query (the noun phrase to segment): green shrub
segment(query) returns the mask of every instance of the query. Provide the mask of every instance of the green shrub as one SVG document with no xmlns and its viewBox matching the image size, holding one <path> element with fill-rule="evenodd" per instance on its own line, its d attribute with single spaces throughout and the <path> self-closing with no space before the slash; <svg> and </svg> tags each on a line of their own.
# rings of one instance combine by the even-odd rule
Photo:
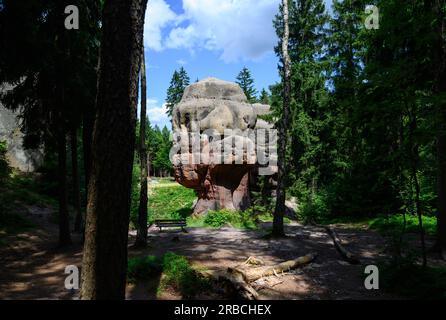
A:
<svg viewBox="0 0 446 320">
<path fill-rule="evenodd" d="M 300 204 L 298 214 L 300 219 L 304 221 L 313 220 L 319 222 L 325 220 L 329 217 L 330 211 L 329 204 L 328 193 L 324 192 L 320 192 L 315 195 L 310 195 L 306 196 L 305 200 Z"/>
<path fill-rule="evenodd" d="M 15 234 L 28 230 L 36 226 L 33 223 L 23 217 L 19 215 L 0 211 L 0 246 L 6 245 L 6 241 L 2 238 L 8 235 Z"/>
<path fill-rule="evenodd" d="M 164 255 L 163 262 L 163 272 L 164 276 L 161 283 L 161 287 L 171 286 L 180 291 L 185 298 L 189 298 L 204 290 L 209 289 L 209 281 L 198 274 L 191 266 L 188 260 L 184 257 L 171 252 L 169 252 Z"/>
<path fill-rule="evenodd" d="M 142 280 L 146 280 L 155 275 L 161 273 L 162 269 L 163 269 L 162 264 L 162 260 L 155 256 L 150 255 L 145 257 L 138 257 L 129 259 L 128 263 L 127 276 L 128 282 L 132 283 L 136 283 L 138 281 Z"/>
<path fill-rule="evenodd" d="M 235 211 L 225 209 L 221 210 L 214 211 L 210 210 L 206 215 L 204 219 L 204 225 L 215 228 L 219 228 L 227 224 L 229 224 L 235 227 L 239 228 L 252 229 L 257 227 L 254 221 L 254 217 L 247 211 Z"/>
<path fill-rule="evenodd" d="M 135 159 L 133 167 L 132 175 L 131 196 L 130 222 L 130 227 L 132 228 L 136 228 L 138 219 L 139 204 L 140 188 L 140 167 L 139 162 L 137 159 L 136 161 L 137 157 L 135 154 Z"/>
<path fill-rule="evenodd" d="M 399 215 L 380 216 L 371 220 L 369 223 L 369 227 L 378 231 L 388 233 L 399 233 L 402 231 L 404 222 L 402 214 L 397 214 Z M 435 235 L 437 228 L 436 224 L 438 220 L 434 217 L 423 216 L 422 219 L 423 223 L 423 227 L 426 233 L 430 235 Z M 418 216 L 406 214 L 406 232 L 410 232 L 419 233 L 419 225 Z"/>
<path fill-rule="evenodd" d="M 190 264 L 186 257 L 178 255 L 169 251 L 161 258 L 151 255 L 144 257 L 137 257 L 129 259 L 127 271 L 127 281 L 130 283 L 136 283 L 140 281 L 144 281 L 162 275 L 160 284 L 158 289 L 161 290 L 171 287 L 174 289 L 179 291 L 185 298 L 190 298 L 201 292 L 210 288 L 210 284 L 208 280 L 200 276 Z"/>
<path fill-rule="evenodd" d="M 7 146 L 5 141 L 0 141 L 0 182 L 7 178 L 10 173 L 10 168 L 8 164 L 8 162 L 6 158 Z"/>
<path fill-rule="evenodd" d="M 380 283 L 382 283 L 384 290 L 411 298 L 422 299 L 446 299 L 446 268 L 430 267 L 423 268 L 422 266 L 415 264 L 411 258 L 394 260 L 391 263 L 383 265 L 380 269 L 382 272 Z"/>
</svg>

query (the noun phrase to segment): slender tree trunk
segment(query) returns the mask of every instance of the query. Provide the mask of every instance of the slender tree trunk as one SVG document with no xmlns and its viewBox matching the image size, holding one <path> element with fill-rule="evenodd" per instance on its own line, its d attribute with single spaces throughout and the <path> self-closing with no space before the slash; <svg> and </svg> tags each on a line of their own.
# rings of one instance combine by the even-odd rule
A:
<svg viewBox="0 0 446 320">
<path fill-rule="evenodd" d="M 83 218 L 82 217 L 81 204 L 80 185 L 79 181 L 78 158 L 78 148 L 77 129 L 72 129 L 70 133 L 71 152 L 72 172 L 73 196 L 73 202 L 76 216 L 75 217 L 74 232 L 81 232 L 82 226 L 82 222 Z"/>
<path fill-rule="evenodd" d="M 436 247 L 440 253 L 443 259 L 446 259 L 446 107 L 445 103 L 440 103 L 438 107 L 439 120 L 439 124 L 437 136 L 437 159 L 438 163 L 437 178 L 437 195 L 438 199 L 437 210 L 437 238 Z M 436 8 L 440 22 L 439 27 L 439 51 L 440 62 L 438 70 L 437 89 L 437 93 L 442 93 L 446 92 L 446 26 L 444 14 L 442 8 L 444 5 L 444 0 L 439 0 L 436 4 L 437 8 Z"/>
<path fill-rule="evenodd" d="M 427 263 L 425 237 L 422 218 L 422 211 L 420 199 L 420 185 L 418 179 L 419 148 L 418 145 L 414 140 L 414 134 L 417 128 L 417 122 L 416 115 L 413 113 L 410 126 L 410 144 L 412 151 L 411 157 L 411 161 L 412 177 L 415 189 L 415 206 L 418 218 L 422 251 L 423 267 L 426 267 Z"/>
<path fill-rule="evenodd" d="M 93 131 L 94 121 L 94 106 L 93 105 L 91 109 L 87 108 L 83 115 L 83 121 L 82 136 L 84 161 L 85 181 L 85 191 L 88 195 L 88 189 L 89 179 L 91 171 L 91 148 Z"/>
<path fill-rule="evenodd" d="M 140 144 L 139 148 L 140 154 L 139 154 L 141 170 L 140 183 L 140 193 L 138 217 L 138 226 L 135 246 L 140 247 L 146 246 L 147 242 L 147 214 L 148 196 L 147 192 L 148 172 L 147 147 L 146 142 L 146 82 L 145 59 L 144 49 L 142 50 L 141 59 L 140 82 L 141 80 L 141 100 L 140 123 Z"/>
<path fill-rule="evenodd" d="M 59 221 L 59 246 L 65 246 L 71 244 L 71 239 L 69 223 L 69 215 L 67 203 L 67 177 L 66 179 L 67 172 L 66 159 L 67 161 L 66 146 L 66 136 L 65 131 L 62 127 L 57 135 L 58 155 L 58 170 L 59 212 L 58 223 Z"/>
<path fill-rule="evenodd" d="M 284 31 L 282 41 L 282 51 L 284 68 L 283 83 L 283 107 L 281 120 L 278 129 L 278 179 L 276 203 L 273 221 L 273 230 L 272 232 L 273 236 L 284 236 L 283 218 L 285 210 L 285 206 L 286 192 L 285 187 L 286 165 L 285 161 L 286 153 L 287 131 L 289 114 L 291 85 L 290 81 L 291 75 L 291 63 L 288 51 L 289 28 L 288 21 L 288 0 L 282 0 Z"/>
<path fill-rule="evenodd" d="M 445 127 L 446 119 L 446 115 L 443 115 L 442 121 L 444 121 L 442 127 L 443 127 L 438 136 L 437 148 L 438 160 L 438 204 L 437 227 L 437 245 L 443 259 L 446 259 L 446 125 Z"/>
<path fill-rule="evenodd" d="M 87 215 L 82 271 L 81 299 L 125 299 L 127 259 L 128 227 L 129 223 L 132 170 L 134 154 L 138 78 L 142 45 L 142 38 L 146 0 L 110 0 L 105 2 L 103 12 L 101 62 L 98 83 L 97 103 L 92 145 L 92 163 L 88 194 Z"/>
</svg>

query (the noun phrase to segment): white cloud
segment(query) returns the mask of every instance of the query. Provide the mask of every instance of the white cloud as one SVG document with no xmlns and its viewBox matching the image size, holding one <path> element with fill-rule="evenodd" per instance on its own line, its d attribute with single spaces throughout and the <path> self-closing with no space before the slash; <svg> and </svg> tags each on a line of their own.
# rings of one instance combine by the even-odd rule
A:
<svg viewBox="0 0 446 320">
<path fill-rule="evenodd" d="M 176 14 L 164 0 L 150 0 L 146 16 L 145 35 L 145 43 L 146 47 L 156 51 L 161 51 L 166 48 L 187 49 L 193 54 L 198 49 L 204 49 L 219 52 L 222 60 L 226 62 L 232 62 L 242 60 L 255 60 L 272 51 L 277 42 L 276 35 L 272 25 L 272 20 L 278 11 L 280 0 L 183 0 L 183 6 L 184 14 Z"/>
<path fill-rule="evenodd" d="M 165 125 L 169 126 L 170 121 L 168 116 L 167 113 L 167 108 L 165 103 L 160 106 L 158 103 L 158 100 L 154 99 L 148 99 L 147 102 L 147 115 L 152 125 L 158 125 L 161 129 Z"/>
<path fill-rule="evenodd" d="M 174 25 L 180 21 L 178 16 L 171 10 L 169 5 L 163 0 L 149 0 L 147 8 L 144 29 L 144 41 L 145 47 L 157 51 L 163 50 L 162 37 L 162 30 L 168 26 L 173 24 Z"/>
<path fill-rule="evenodd" d="M 183 59 L 179 59 L 175 62 L 178 62 L 176 63 L 183 66 L 187 64 L 187 61 Z"/>
<path fill-rule="evenodd" d="M 175 27 L 171 30 L 165 42 L 165 46 L 169 48 L 185 48 L 193 51 L 196 47 L 221 52 L 221 59 L 226 62 L 232 62 L 240 60 L 255 60 L 272 51 L 277 42 L 277 38 L 271 22 L 278 11 L 280 0 L 183 0 L 184 15 L 180 18 L 188 23 L 187 25 Z"/>
</svg>

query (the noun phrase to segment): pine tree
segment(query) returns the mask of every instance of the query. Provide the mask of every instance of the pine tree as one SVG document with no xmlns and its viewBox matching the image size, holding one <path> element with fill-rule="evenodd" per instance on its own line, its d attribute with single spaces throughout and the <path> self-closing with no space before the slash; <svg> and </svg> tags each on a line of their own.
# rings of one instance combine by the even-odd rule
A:
<svg viewBox="0 0 446 320">
<path fill-rule="evenodd" d="M 185 69 L 182 66 L 179 71 L 175 70 L 172 76 L 169 87 L 167 91 L 166 105 L 168 117 L 172 118 L 172 114 L 174 106 L 180 102 L 182 98 L 185 89 L 190 83 L 190 79 Z"/>
<path fill-rule="evenodd" d="M 290 168 L 287 173 L 289 183 L 294 195 L 298 197 L 301 203 L 311 206 L 320 188 L 322 177 L 326 170 L 325 166 L 328 149 L 325 144 L 330 118 L 330 113 L 327 104 L 327 95 L 325 70 L 326 66 L 326 54 L 324 49 L 325 33 L 324 29 L 328 18 L 325 12 L 324 2 L 320 0 L 300 0 L 289 2 L 289 9 L 290 22 L 289 51 L 292 66 L 291 93 L 289 132 L 290 145 L 287 151 L 286 161 Z M 283 16 L 278 14 L 273 22 L 279 39 L 283 37 Z M 280 104 L 274 103 L 278 98 L 272 98 L 273 106 L 280 116 L 281 111 Z M 281 40 L 275 50 L 277 55 L 282 59 L 282 45 Z M 277 88 L 271 91 L 274 95 Z M 280 70 L 283 75 L 283 66 Z"/>
<path fill-rule="evenodd" d="M 47 153 L 58 152 L 59 231 L 60 245 L 70 244 L 71 240 L 68 214 L 67 173 L 67 134 L 79 130 L 81 117 L 94 102 L 96 83 L 96 72 L 99 31 L 99 17 L 96 13 L 98 4 L 85 1 L 78 1 L 78 6 L 84 6 L 86 10 L 81 10 L 79 18 L 84 27 L 78 32 L 70 32 L 64 28 L 64 8 L 70 1 L 4 1 L 4 8 L 0 13 L 2 41 L 0 56 L 0 83 L 15 83 L 14 88 L 5 93 L 0 97 L 5 107 L 20 111 L 25 148 L 36 148 L 44 146 Z M 73 201 L 77 202 L 80 193 L 73 178 L 75 195 Z M 72 177 L 77 177 L 75 166 Z M 79 218 L 79 206 L 75 203 L 76 208 Z M 74 154 L 78 146 L 73 146 Z"/>
<path fill-rule="evenodd" d="M 283 219 L 285 211 L 286 189 L 285 178 L 286 180 L 286 165 L 287 135 L 289 116 L 289 111 L 291 99 L 291 62 L 288 50 L 289 32 L 289 13 L 288 0 L 283 0 L 281 9 L 283 21 L 283 31 L 281 40 L 283 69 L 282 79 L 283 85 L 283 101 L 281 113 L 281 117 L 277 125 L 278 129 L 278 173 L 276 195 L 276 203 L 273 218 L 273 228 L 272 235 L 278 237 L 285 236 L 284 232 Z"/>
<path fill-rule="evenodd" d="M 240 72 L 236 78 L 236 83 L 241 87 L 247 98 L 250 103 L 255 103 L 257 99 L 256 96 L 257 96 L 257 92 L 254 86 L 254 80 L 251 75 L 250 71 L 245 67 L 240 71 Z"/>
<path fill-rule="evenodd" d="M 263 104 L 268 104 L 266 105 L 270 104 L 270 97 L 267 91 L 263 88 L 260 94 L 258 101 Z"/>
</svg>

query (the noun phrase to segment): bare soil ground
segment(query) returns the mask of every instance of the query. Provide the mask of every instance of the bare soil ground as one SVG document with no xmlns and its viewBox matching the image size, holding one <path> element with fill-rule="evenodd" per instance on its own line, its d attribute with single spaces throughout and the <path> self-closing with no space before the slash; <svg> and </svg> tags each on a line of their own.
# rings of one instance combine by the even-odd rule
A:
<svg viewBox="0 0 446 320">
<path fill-rule="evenodd" d="M 365 265 L 374 264 L 387 257 L 385 239 L 378 234 L 371 231 L 357 229 L 353 230 L 339 225 L 336 229 L 346 246 L 361 259 L 361 265 L 351 265 L 343 260 L 334 248 L 331 238 L 320 228 L 294 223 L 286 227 L 287 239 L 267 239 L 263 236 L 267 232 L 240 230 L 228 227 L 219 229 L 189 228 L 188 233 L 176 232 L 159 232 L 151 229 L 149 247 L 143 250 L 131 250 L 129 255 L 134 256 L 151 254 L 160 255 L 170 251 L 187 256 L 192 263 L 210 270 L 222 270 L 242 264 L 250 255 L 262 259 L 266 265 L 271 265 L 295 258 L 315 251 L 319 255 L 314 262 L 306 266 L 287 273 L 261 279 L 255 283 L 261 299 L 392 299 L 399 298 L 384 293 L 379 290 L 365 290 L 363 277 Z M 128 298 L 144 298 L 140 291 L 129 288 L 128 293 Z M 266 230 L 271 226 L 265 222 L 262 227 Z"/>
<path fill-rule="evenodd" d="M 129 249 L 129 256 L 152 255 L 161 255 L 169 251 L 187 256 L 193 264 L 212 270 L 224 270 L 242 263 L 251 255 L 261 259 L 267 264 L 274 264 L 313 252 L 318 254 L 317 259 L 309 265 L 291 272 L 261 279 L 255 283 L 261 299 L 392 299 L 397 297 L 385 294 L 380 290 L 365 290 L 363 283 L 364 265 L 374 264 L 379 260 L 387 257 L 385 239 L 377 233 L 362 229 L 352 229 L 342 225 L 336 226 L 336 230 L 348 248 L 361 258 L 361 265 L 351 265 L 343 261 L 335 250 L 331 240 L 324 230 L 313 226 L 305 226 L 295 223 L 286 226 L 287 239 L 266 239 L 264 235 L 271 224 L 264 223 L 261 230 L 249 231 L 227 227 L 219 229 L 195 228 L 188 228 L 188 233 L 174 231 L 160 232 L 152 227 L 149 232 L 149 246 L 143 250 Z M 57 249 L 57 226 L 51 222 L 51 209 L 35 207 L 24 207 L 21 213 L 39 227 L 7 238 L 5 246 L 0 247 L 0 299 L 77 299 L 78 292 L 65 290 L 64 285 L 65 276 L 64 272 L 66 265 L 81 265 L 82 247 L 78 234 L 73 236 L 74 243 L 71 248 Z M 127 299 L 181 299 L 180 293 L 167 291 L 157 294 L 158 278 L 146 283 L 128 286 Z M 131 234 L 128 243 L 132 243 L 133 238 Z M 202 299 L 211 298 L 203 295 Z"/>
</svg>

